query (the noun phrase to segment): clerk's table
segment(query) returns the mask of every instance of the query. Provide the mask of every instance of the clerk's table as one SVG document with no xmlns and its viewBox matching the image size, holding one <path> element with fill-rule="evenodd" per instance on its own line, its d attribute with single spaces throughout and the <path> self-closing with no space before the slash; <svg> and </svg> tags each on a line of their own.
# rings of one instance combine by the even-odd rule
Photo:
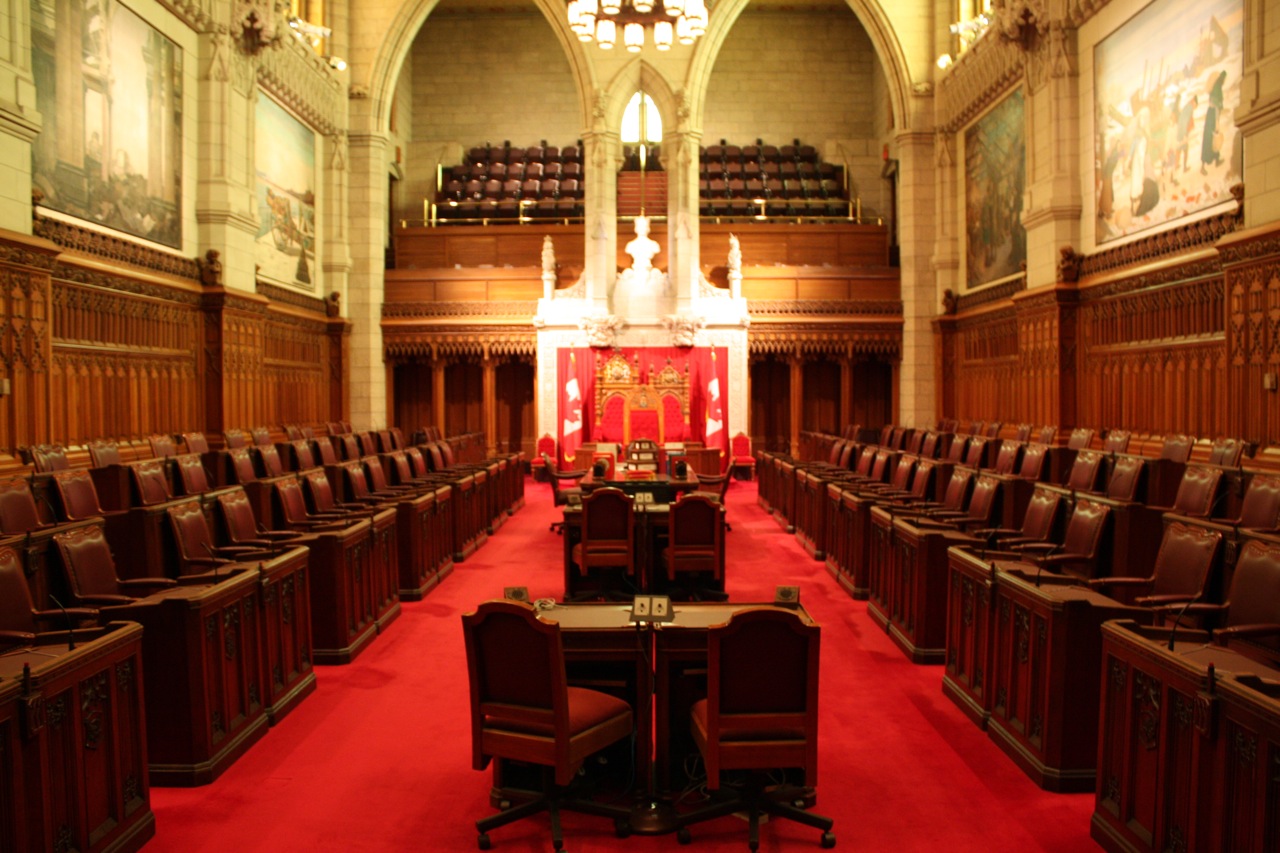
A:
<svg viewBox="0 0 1280 853">
<path fill-rule="evenodd" d="M 654 626 L 632 623 L 632 603 L 599 603 L 557 604 L 540 612 L 540 617 L 560 625 L 569 684 L 603 690 L 630 702 L 636 719 L 635 774 L 638 798 L 631 829 L 642 834 L 667 832 L 676 829 L 670 808 L 652 809 L 653 803 L 668 803 L 687 783 L 680 775 L 687 757 L 697 751 L 688 728 L 691 704 L 706 696 L 707 634 L 710 627 L 727 622 L 736 611 L 773 605 L 747 602 L 683 603 L 673 603 L 674 620 Z M 495 763 L 494 799 L 504 799 L 504 789 L 518 787 L 517 781 L 507 786 L 501 761 Z M 807 625 L 817 624 L 800 605 L 792 609 Z"/>
</svg>

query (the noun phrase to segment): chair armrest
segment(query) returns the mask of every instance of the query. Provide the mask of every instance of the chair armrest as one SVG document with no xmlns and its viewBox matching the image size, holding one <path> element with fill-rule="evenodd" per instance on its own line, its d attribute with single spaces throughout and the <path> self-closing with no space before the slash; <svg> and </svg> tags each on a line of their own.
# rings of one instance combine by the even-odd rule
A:
<svg viewBox="0 0 1280 853">
<path fill-rule="evenodd" d="M 1019 540 L 1030 541 L 1034 541 L 1018 535 L 1022 532 L 1018 529 L 989 527 L 987 528 L 980 528 L 970 531 L 973 535 L 985 538 L 995 538 L 1001 541 L 1015 541 Z"/>
<path fill-rule="evenodd" d="M 109 607 L 115 605 L 121 605 L 130 604 L 137 600 L 138 597 L 124 595 L 104 594 L 97 595 L 81 596 L 78 600 L 83 604 L 93 605 L 100 612 L 101 608 Z"/>
<path fill-rule="evenodd" d="M 1154 585 L 1154 578 L 1126 577 L 1109 577 L 1088 580 L 1088 585 L 1093 589 L 1110 586 L 1135 587 L 1150 587 Z M 1170 599 L 1184 601 L 1189 599 L 1193 596 L 1174 596 Z"/>
<path fill-rule="evenodd" d="M 70 607 L 63 610 L 42 610 L 32 612 L 35 618 L 42 621 L 53 621 L 64 620 L 68 618 L 74 618 L 82 620 L 96 620 L 98 615 L 96 609 L 81 607 Z"/>
<path fill-rule="evenodd" d="M 1159 594 L 1161 595 L 1143 596 L 1139 596 L 1134 599 L 1134 604 L 1146 607 L 1165 607 L 1182 604 L 1194 599 L 1194 595 L 1178 594 Z"/>
<path fill-rule="evenodd" d="M 1209 615 L 1220 615 L 1228 612 L 1227 605 L 1208 603 L 1194 603 L 1188 604 L 1176 603 L 1165 605 L 1157 605 L 1155 609 L 1163 611 L 1181 611 L 1188 615 L 1204 616 Z"/>
<path fill-rule="evenodd" d="M 15 631 L 4 629 L 0 629 L 0 640 L 6 640 L 15 642 L 23 645 L 34 643 L 36 638 L 36 634 L 28 632 Z"/>
<path fill-rule="evenodd" d="M 145 595 L 175 586 L 176 582 L 169 578 L 139 578 L 135 579 L 118 579 L 119 586 L 125 590 L 147 590 L 139 594 Z M 117 596 L 106 595 L 102 596 L 92 596 L 81 600 L 100 599 L 113 599 L 120 598 L 126 600 L 132 600 L 131 596 Z"/>
<path fill-rule="evenodd" d="M 179 586 L 194 586 L 215 584 L 244 572 L 256 568 L 252 565 L 241 563 L 226 563 L 224 566 L 212 571 L 179 576 L 177 582 Z"/>
<path fill-rule="evenodd" d="M 1217 638 L 1229 638 L 1233 637 L 1254 638 L 1280 635 L 1280 624 L 1272 623 L 1256 623 L 1254 624 L 1238 625 L 1216 630 L 1213 635 Z"/>
<path fill-rule="evenodd" d="M 1021 553 L 1031 556 L 1048 556 L 1061 547 L 1055 543 L 1036 540 L 1026 540 L 1021 542 L 1012 542 L 1006 543 Z"/>
</svg>

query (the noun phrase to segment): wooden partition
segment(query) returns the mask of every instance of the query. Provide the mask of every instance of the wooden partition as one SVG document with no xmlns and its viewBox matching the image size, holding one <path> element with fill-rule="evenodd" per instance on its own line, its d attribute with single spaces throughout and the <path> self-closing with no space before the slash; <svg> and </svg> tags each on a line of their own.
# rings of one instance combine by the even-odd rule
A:
<svg viewBox="0 0 1280 853">
<path fill-rule="evenodd" d="M 1237 436 L 1263 446 L 1280 442 L 1280 367 L 1280 341 L 1273 318 L 1280 309 L 1280 252 L 1276 226 L 1239 232 L 1234 214 L 1225 214 L 1063 264 L 1058 283 L 1025 291 L 1020 280 L 960 295 L 935 322 L 937 396 L 939 417 L 1131 430 L 1156 435 Z"/>
<path fill-rule="evenodd" d="M 345 386 L 347 322 L 330 316 L 324 300 L 264 285 L 257 294 L 223 288 L 217 255 L 197 261 L 150 250 L 61 223 L 37 220 L 37 230 L 52 240 L 0 232 L 0 350 L 10 365 L 10 394 L 0 397 L 0 469 L 18 467 L 18 447 L 47 443 L 78 445 L 95 438 L 140 439 L 151 434 L 203 431 L 216 441 L 226 427 L 344 419 L 347 404 Z"/>
</svg>

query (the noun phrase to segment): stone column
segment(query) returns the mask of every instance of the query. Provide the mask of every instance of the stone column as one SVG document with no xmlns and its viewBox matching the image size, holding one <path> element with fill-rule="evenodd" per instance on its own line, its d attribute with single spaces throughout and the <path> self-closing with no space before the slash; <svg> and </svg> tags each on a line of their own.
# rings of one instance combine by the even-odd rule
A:
<svg viewBox="0 0 1280 853">
<path fill-rule="evenodd" d="M 898 217 L 901 254 L 901 289 L 904 325 L 901 361 L 899 366 L 895 412 L 895 421 L 907 427 L 929 427 L 935 420 L 933 387 L 934 359 L 931 321 L 938 312 L 939 303 L 933 269 L 935 203 L 937 191 L 933 131 L 905 131 L 896 136 L 900 168 L 899 211 Z"/>
<path fill-rule="evenodd" d="M 668 247 L 668 275 L 674 287 L 676 313 L 685 314 L 691 311 L 700 275 L 700 235 L 698 169 L 698 154 L 702 133 L 691 131 L 672 131 L 664 134 L 663 143 L 664 157 L 668 183 Z"/>
<path fill-rule="evenodd" d="M 1078 71 L 1076 65 L 1076 30 L 1061 21 L 1054 21 L 1046 35 L 1039 36 L 1026 57 L 1029 95 L 1026 102 L 1027 125 L 1030 129 L 1027 138 L 1026 202 L 1022 217 L 1026 235 L 1027 285 L 1029 289 L 1055 282 L 1060 249 L 1064 246 L 1079 247 L 1082 197 L 1079 175 L 1080 112 Z"/>
<path fill-rule="evenodd" d="M 349 380 L 352 422 L 361 427 L 377 427 L 387 422 L 386 399 L 380 322 L 384 291 L 384 227 L 388 215 L 387 198 L 386 135 L 380 132 L 352 132 L 349 137 L 349 207 L 350 285 L 348 289 L 348 316 L 353 325 L 350 341 L 350 363 Z M 367 127 L 373 122 L 366 116 L 358 119 L 357 114 L 369 110 L 368 98 L 351 102 L 352 127 Z"/>
<path fill-rule="evenodd" d="M 4 164 L 0 186 L 0 228 L 23 234 L 30 234 L 32 229 L 31 165 L 32 161 L 32 142 L 42 129 L 44 122 L 36 107 L 36 94 L 31 58 L 31 23 L 28 3 L 8 4 L 2 14 L 7 25 L 0 32 L 0 163 Z M 57 41 L 61 44 L 64 35 L 59 32 Z M 68 33 L 65 40 L 72 41 Z"/>
<path fill-rule="evenodd" d="M 1241 100 L 1236 116 L 1236 125 L 1243 135 L 1246 152 L 1244 183 L 1248 194 L 1245 209 L 1245 225 L 1251 227 L 1280 220 L 1280 182 L 1273 177 L 1280 173 L 1280 41 L 1272 36 L 1280 9 L 1279 0 L 1245 0 L 1244 73 L 1241 86 Z"/>
<path fill-rule="evenodd" d="M 583 173 L 585 181 L 585 223 L 584 272 L 591 313 L 608 313 L 608 300 L 617 277 L 617 256 L 618 248 L 616 202 L 617 171 L 620 148 L 620 136 L 616 131 L 596 130 L 583 133 Z"/>
<path fill-rule="evenodd" d="M 255 108 L 257 94 L 255 61 L 237 48 L 233 39 L 225 33 L 207 33 L 200 36 L 199 122 L 201 146 L 197 167 L 196 219 L 198 244 L 202 254 L 211 249 L 220 252 L 224 285 L 249 292 L 256 290 L 255 239 L 259 222 L 254 195 L 256 175 Z"/>
</svg>

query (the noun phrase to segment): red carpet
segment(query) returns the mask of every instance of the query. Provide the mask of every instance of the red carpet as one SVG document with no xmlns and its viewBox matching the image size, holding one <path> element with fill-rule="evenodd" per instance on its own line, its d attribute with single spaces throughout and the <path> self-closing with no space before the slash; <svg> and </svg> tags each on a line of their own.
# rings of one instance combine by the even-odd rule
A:
<svg viewBox="0 0 1280 853">
<path fill-rule="evenodd" d="M 505 585 L 528 585 L 532 597 L 562 596 L 562 540 L 547 531 L 554 514 L 547 485 L 528 482 L 527 505 L 423 602 L 404 604 L 402 617 L 351 666 L 319 668 L 317 690 L 213 785 L 194 789 L 151 789 L 158 831 L 147 851 L 459 851 L 476 849 L 473 820 L 489 813 L 489 774 L 470 769 L 466 671 L 459 616 L 479 601 L 500 595 Z M 735 482 L 729 492 L 728 589 L 734 601 L 770 601 L 777 583 L 799 584 L 806 607 L 823 626 L 821 748 L 817 811 L 834 818 L 839 850 L 1076 851 L 1098 849 L 1087 836 L 1093 795 L 1058 795 L 1040 791 L 941 693 L 941 667 L 913 666 L 828 573 L 756 506 L 754 484 Z M 609 820 L 566 814 L 566 848 L 572 852 L 669 850 L 677 847 L 674 836 L 614 838 Z M 494 849 L 518 853 L 551 849 L 545 815 L 493 832 Z M 716 853 L 746 849 L 745 824 L 732 817 L 693 828 L 695 848 Z M 762 851 L 818 849 L 818 831 L 779 821 L 762 828 Z"/>
</svg>

